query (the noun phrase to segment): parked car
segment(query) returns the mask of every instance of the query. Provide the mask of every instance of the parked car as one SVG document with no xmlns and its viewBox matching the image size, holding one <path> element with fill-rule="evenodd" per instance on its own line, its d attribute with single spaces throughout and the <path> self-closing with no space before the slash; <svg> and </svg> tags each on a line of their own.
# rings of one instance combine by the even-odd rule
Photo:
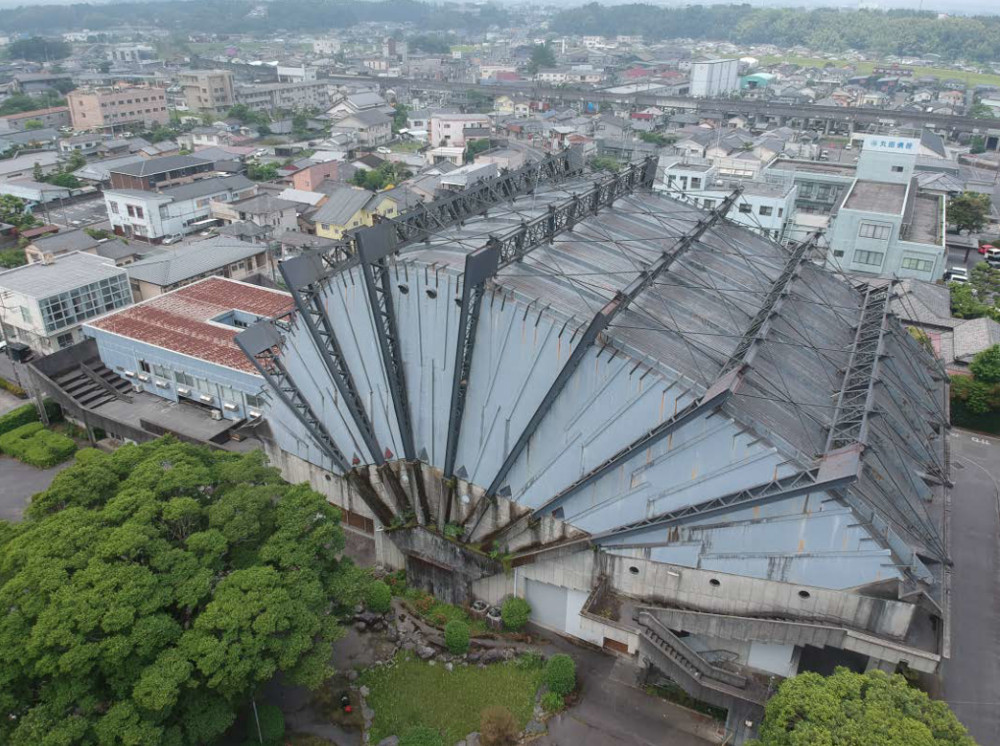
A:
<svg viewBox="0 0 1000 746">
<path fill-rule="evenodd" d="M 384 146 L 380 146 L 376 148 L 376 153 L 387 155 L 392 153 L 391 149 Z"/>
<path fill-rule="evenodd" d="M 978 247 L 978 252 L 982 255 L 986 255 L 991 250 L 996 250 L 995 247 L 989 244 L 984 244 Z"/>
<path fill-rule="evenodd" d="M 964 267 L 951 267 L 945 274 L 944 278 L 946 282 L 953 282 L 963 284 L 968 283 L 969 279 L 968 274 L 968 270 Z"/>
</svg>

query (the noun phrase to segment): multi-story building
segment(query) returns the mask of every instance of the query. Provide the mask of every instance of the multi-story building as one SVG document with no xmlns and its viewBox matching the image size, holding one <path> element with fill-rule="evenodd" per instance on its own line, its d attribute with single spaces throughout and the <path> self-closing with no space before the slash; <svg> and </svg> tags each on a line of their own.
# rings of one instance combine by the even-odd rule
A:
<svg viewBox="0 0 1000 746">
<path fill-rule="evenodd" d="M 169 120 L 165 91 L 161 88 L 141 87 L 115 87 L 77 90 L 66 95 L 73 127 L 78 130 L 112 128 L 123 125 L 140 124 L 149 127 L 159 124 L 166 124 Z"/>
<path fill-rule="evenodd" d="M 199 180 L 157 191 L 112 188 L 104 192 L 105 205 L 112 228 L 117 235 L 160 244 L 166 239 L 176 239 L 214 223 L 211 215 L 213 202 L 237 201 L 255 195 L 258 185 L 241 175 Z"/>
<path fill-rule="evenodd" d="M 332 132 L 339 132 L 353 135 L 359 145 L 366 147 L 372 147 L 388 143 L 392 138 L 392 121 L 387 115 L 376 109 L 367 109 L 340 119 L 331 129 Z"/>
<path fill-rule="evenodd" d="M 201 70 L 199 71 L 183 71 L 178 76 L 178 82 L 183 92 L 185 102 L 188 110 L 199 113 L 224 114 L 236 104 L 233 72 L 225 70 Z"/>
<path fill-rule="evenodd" d="M 114 189 L 143 190 L 150 191 L 193 181 L 197 179 L 210 177 L 214 171 L 214 163 L 207 159 L 189 155 L 166 156 L 121 164 L 109 169 L 110 186 Z"/>
<path fill-rule="evenodd" d="M 225 223 L 252 223 L 258 227 L 267 229 L 269 236 L 278 235 L 286 231 L 293 231 L 297 229 L 297 203 L 265 192 L 247 198 L 234 201 L 223 200 L 211 202 L 211 214 Z"/>
<path fill-rule="evenodd" d="M 446 113 L 434 114 L 430 119 L 429 141 L 432 146 L 464 147 L 468 138 L 466 130 L 472 130 L 480 137 L 485 129 L 486 137 L 490 133 L 490 118 L 484 114 Z"/>
<path fill-rule="evenodd" d="M 672 161 L 667 160 L 662 167 L 663 177 L 657 188 L 675 197 L 709 210 L 719 205 L 738 187 L 742 193 L 727 215 L 728 219 L 772 240 L 786 241 L 788 229 L 794 216 L 797 187 L 791 183 L 776 183 L 759 180 L 737 180 L 720 174 L 718 167 L 709 163 L 693 163 L 682 160 Z"/>
<path fill-rule="evenodd" d="M 693 62 L 691 66 L 691 72 L 690 95 L 697 97 L 710 97 L 725 96 L 738 91 L 740 87 L 739 74 L 739 59 L 717 59 L 712 60 Z"/>
<path fill-rule="evenodd" d="M 376 216 L 390 218 L 397 214 L 397 204 L 391 201 L 379 199 L 369 191 L 345 185 L 340 185 L 328 190 L 328 199 L 317 209 L 312 218 L 315 223 L 316 234 L 322 238 L 339 239 L 348 231 L 372 225 Z"/>
<path fill-rule="evenodd" d="M 71 125 L 70 111 L 68 106 L 59 106 L 25 112 L 21 112 L 0 117 L 0 132 L 18 132 L 25 131 L 26 122 L 42 122 L 44 128 L 58 128 Z"/>
<path fill-rule="evenodd" d="M 262 112 L 275 112 L 279 110 L 299 111 L 309 109 L 325 110 L 329 102 L 328 87 L 326 82 L 307 81 L 251 85 L 238 85 L 235 90 L 236 103 L 244 105 L 253 111 Z"/>
<path fill-rule="evenodd" d="M 834 218 L 829 237 L 828 266 L 854 273 L 937 281 L 943 276 L 947 254 L 945 242 L 946 210 L 944 195 L 921 190 L 913 174 L 920 143 L 919 138 L 867 135 L 864 140 L 855 178 Z"/>
<path fill-rule="evenodd" d="M 22 342 L 39 354 L 48 354 L 80 341 L 80 326 L 83 322 L 131 304 L 133 300 L 127 273 L 110 259 L 81 252 L 73 252 L 54 258 L 50 255 L 43 261 L 0 272 L 0 322 L 3 326 L 3 336 L 6 340 Z"/>
</svg>

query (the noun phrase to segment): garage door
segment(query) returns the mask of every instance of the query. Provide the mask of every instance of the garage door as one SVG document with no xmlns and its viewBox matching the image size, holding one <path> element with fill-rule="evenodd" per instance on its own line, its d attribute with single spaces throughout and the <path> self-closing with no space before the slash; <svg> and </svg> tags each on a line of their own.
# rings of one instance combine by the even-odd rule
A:
<svg viewBox="0 0 1000 746">
<path fill-rule="evenodd" d="M 565 632 L 567 604 L 567 589 L 557 586 L 528 579 L 526 583 L 526 599 L 531 607 L 531 621 L 550 629 Z"/>
</svg>

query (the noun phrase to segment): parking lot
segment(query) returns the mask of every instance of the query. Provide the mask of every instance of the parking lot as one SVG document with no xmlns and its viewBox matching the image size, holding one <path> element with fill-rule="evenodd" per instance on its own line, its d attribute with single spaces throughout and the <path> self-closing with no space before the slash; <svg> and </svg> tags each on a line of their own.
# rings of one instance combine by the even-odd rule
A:
<svg viewBox="0 0 1000 746">
<path fill-rule="evenodd" d="M 41 217 L 47 216 L 47 221 L 65 228 L 74 228 L 94 225 L 95 223 L 106 222 L 107 218 L 103 196 L 99 194 L 89 197 L 83 201 L 64 202 L 55 201 L 46 206 Z"/>
</svg>

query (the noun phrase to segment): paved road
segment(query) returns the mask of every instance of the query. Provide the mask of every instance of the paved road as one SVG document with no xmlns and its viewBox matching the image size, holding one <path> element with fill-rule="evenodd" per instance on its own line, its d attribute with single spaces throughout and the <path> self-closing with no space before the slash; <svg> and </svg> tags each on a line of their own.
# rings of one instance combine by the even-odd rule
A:
<svg viewBox="0 0 1000 746">
<path fill-rule="evenodd" d="M 956 428 L 951 437 L 953 489 L 951 495 L 950 551 L 954 564 L 951 579 L 951 659 L 944 663 L 944 697 L 981 746 L 1000 745 L 1000 501 L 1000 439 L 978 436 Z"/>
<path fill-rule="evenodd" d="M 19 521 L 31 496 L 48 488 L 56 474 L 74 463 L 73 458 L 51 469 L 39 469 L 6 456 L 0 456 L 0 520 Z"/>
<path fill-rule="evenodd" d="M 0 389 L 0 416 L 27 403 L 27 401 L 18 398 L 4 389 Z"/>
</svg>

